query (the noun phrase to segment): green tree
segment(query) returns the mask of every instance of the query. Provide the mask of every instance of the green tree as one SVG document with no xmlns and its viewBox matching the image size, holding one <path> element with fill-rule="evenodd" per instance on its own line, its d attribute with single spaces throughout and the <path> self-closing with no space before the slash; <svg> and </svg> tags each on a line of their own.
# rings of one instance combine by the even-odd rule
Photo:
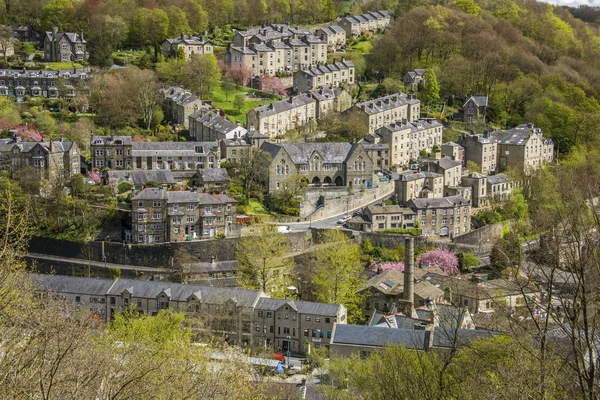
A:
<svg viewBox="0 0 600 400">
<path fill-rule="evenodd" d="M 226 96 L 226 101 L 228 101 L 228 98 L 229 94 L 234 93 L 236 89 L 236 85 L 230 72 L 226 72 L 223 76 L 223 79 L 221 83 L 221 87 Z"/>
<path fill-rule="evenodd" d="M 521 265 L 523 261 L 523 248 L 518 234 L 514 231 L 510 231 L 496 241 L 490 254 L 490 265 L 496 270 L 500 272 L 510 267 L 517 267 Z"/>
<path fill-rule="evenodd" d="M 252 147 L 253 148 L 241 150 L 237 162 L 232 165 L 230 175 L 239 182 L 243 189 L 248 202 L 251 193 L 255 191 L 263 193 L 267 181 L 270 165 L 272 160 L 270 154 L 256 148 Z"/>
<path fill-rule="evenodd" d="M 479 259 L 475 254 L 467 252 L 460 252 L 462 253 L 458 253 L 459 268 L 463 271 L 467 271 L 472 267 L 478 267 L 479 265 Z"/>
<path fill-rule="evenodd" d="M 278 189 L 272 194 L 271 198 L 275 211 L 289 215 L 298 215 L 300 210 L 300 200 L 302 197 L 308 186 L 306 178 L 298 174 L 294 174 L 284 181 L 279 189 Z"/>
<path fill-rule="evenodd" d="M 315 295 L 319 301 L 345 305 L 348 310 L 348 318 L 350 323 L 355 323 L 361 319 L 361 313 L 360 309 L 361 297 L 357 292 L 363 282 L 361 275 L 363 271 L 360 261 L 360 253 L 359 246 L 347 237 L 342 231 L 334 229 L 324 231 L 317 253 L 318 262 L 315 266 L 313 280 L 315 287 Z"/>
<path fill-rule="evenodd" d="M 193 32 L 189 25 L 187 17 L 185 13 L 181 8 L 174 6 L 170 6 L 165 9 L 167 14 L 169 22 L 168 31 L 168 37 L 176 37 L 182 34 L 189 34 Z"/>
<path fill-rule="evenodd" d="M 480 11 L 480 8 L 478 4 L 473 0 L 456 0 L 455 5 L 466 13 L 474 15 L 479 15 Z"/>
<path fill-rule="evenodd" d="M 350 142 L 355 143 L 359 142 L 362 139 L 369 134 L 368 126 L 360 116 L 356 113 L 351 113 L 348 117 L 340 121 L 338 129 L 334 133 Z"/>
<path fill-rule="evenodd" d="M 270 294 L 274 297 L 284 297 L 287 291 L 288 286 L 293 285 L 295 281 L 293 274 L 294 261 L 293 257 L 289 257 L 290 249 L 285 233 L 278 233 L 276 225 L 267 225 L 256 229 L 256 235 L 242 237 L 236 247 L 236 258 L 239 263 L 239 282 L 243 288 L 258 289 Z"/>
<path fill-rule="evenodd" d="M 425 73 L 425 87 L 421 95 L 422 101 L 427 105 L 428 109 L 430 105 L 434 104 L 439 101 L 440 97 L 440 90 L 435 72 L 432 68 L 428 68 Z"/>
<path fill-rule="evenodd" d="M 509 199 L 504 208 L 503 213 L 507 218 L 512 218 L 516 219 L 520 221 L 527 219 L 529 214 L 528 208 L 528 204 L 524 197 L 522 192 L 518 189 L 514 189 Z"/>
<path fill-rule="evenodd" d="M 113 53 L 124 39 L 127 36 L 128 28 L 126 23 L 121 16 L 113 16 L 106 14 L 94 14 L 90 20 L 88 38 L 89 43 L 90 63 L 105 68 L 107 68 L 113 65 Z"/>
<path fill-rule="evenodd" d="M 132 44 L 139 47 L 149 44 L 154 46 L 155 59 L 158 57 L 158 49 L 163 40 L 168 36 L 169 24 L 169 18 L 166 12 L 158 8 L 149 9 L 145 8 L 140 8 L 136 10 L 133 18 L 133 22 L 130 26 L 129 35 L 129 39 Z"/>
<path fill-rule="evenodd" d="M 186 69 L 187 63 L 185 59 L 185 56 L 181 58 L 179 56 L 179 50 L 177 59 L 170 59 L 157 63 L 156 68 L 156 72 L 159 79 L 164 82 L 170 85 L 184 85 L 186 78 Z"/>
<path fill-rule="evenodd" d="M 216 58 L 211 54 L 205 54 L 203 55 L 197 55 L 193 56 L 185 68 L 185 77 L 184 82 L 187 88 L 195 93 L 201 98 L 206 98 L 212 87 L 218 85 L 221 78 L 221 71 L 217 64 Z"/>
<path fill-rule="evenodd" d="M 52 0 L 43 7 L 41 15 L 41 27 L 43 31 L 51 31 L 55 26 L 61 31 L 68 27 L 71 22 L 73 13 L 73 5 L 71 0 Z"/>
<path fill-rule="evenodd" d="M 474 172 L 481 173 L 481 167 L 475 162 L 471 160 L 470 160 L 466 162 L 466 167 L 469 171 Z"/>
<path fill-rule="evenodd" d="M 237 93 L 234 98 L 233 105 L 235 109 L 236 109 L 238 113 L 245 107 L 246 101 L 245 94 L 243 93 Z"/>
<path fill-rule="evenodd" d="M 153 181 L 149 181 L 143 186 L 146 188 L 161 188 L 162 186 L 159 182 Z"/>
<path fill-rule="evenodd" d="M 265 0 L 247 0 L 247 5 L 246 24 L 250 26 L 257 25 L 263 22 L 267 14 L 267 5 Z"/>
</svg>

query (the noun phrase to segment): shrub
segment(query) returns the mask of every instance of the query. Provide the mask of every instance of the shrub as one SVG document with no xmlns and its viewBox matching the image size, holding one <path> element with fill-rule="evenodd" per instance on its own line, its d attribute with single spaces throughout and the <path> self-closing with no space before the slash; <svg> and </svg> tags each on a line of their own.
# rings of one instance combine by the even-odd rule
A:
<svg viewBox="0 0 600 400">
<path fill-rule="evenodd" d="M 472 267 L 478 267 L 479 265 L 479 258 L 475 255 L 472 253 L 466 252 L 462 252 L 458 254 L 458 258 L 459 266 L 461 271 L 465 271 L 471 268 Z"/>
<path fill-rule="evenodd" d="M 439 248 L 427 252 L 421 256 L 416 260 L 416 264 L 421 267 L 436 266 L 440 268 L 445 272 L 450 275 L 454 275 L 458 273 L 458 258 L 455 254 L 448 250 Z"/>
<path fill-rule="evenodd" d="M 131 190 L 133 186 L 130 182 L 125 181 L 118 184 L 117 189 L 119 194 L 122 194 Z"/>
</svg>

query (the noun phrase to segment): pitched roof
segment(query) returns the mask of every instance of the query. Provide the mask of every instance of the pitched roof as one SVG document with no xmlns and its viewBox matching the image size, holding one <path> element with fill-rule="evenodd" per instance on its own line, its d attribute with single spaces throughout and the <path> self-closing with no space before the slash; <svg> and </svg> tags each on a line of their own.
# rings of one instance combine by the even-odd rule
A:
<svg viewBox="0 0 600 400">
<path fill-rule="evenodd" d="M 410 98 L 407 94 L 400 92 L 398 93 L 389 95 L 356 104 L 355 107 L 359 109 L 368 114 L 375 114 L 387 110 L 401 106 L 411 104 L 418 104 L 421 102 L 417 99 Z"/>
<path fill-rule="evenodd" d="M 420 179 L 431 178 L 440 178 L 444 176 L 441 174 L 432 172 L 424 171 L 417 173 L 412 172 L 414 171 L 406 171 L 399 174 L 399 180 L 402 181 L 412 181 Z"/>
<path fill-rule="evenodd" d="M 39 289 L 45 292 L 66 293 L 78 293 L 99 296 L 104 296 L 113 284 L 113 280 L 69 276 L 55 275 L 41 275 L 31 274 L 30 277 L 33 282 L 38 285 Z"/>
<path fill-rule="evenodd" d="M 113 136 L 115 135 L 107 136 L 102 136 L 94 135 L 91 140 L 92 144 L 99 144 L 112 145 L 120 141 L 119 145 L 120 144 L 127 145 L 132 145 L 132 136 Z"/>
<path fill-rule="evenodd" d="M 284 100 L 280 100 L 271 104 L 261 106 L 257 107 L 250 111 L 256 113 L 257 117 L 261 117 L 279 114 L 280 113 L 286 111 L 312 103 L 316 103 L 316 100 L 306 94 L 295 96 Z"/>
<path fill-rule="evenodd" d="M 530 137 L 535 134 L 538 134 L 543 137 L 543 132 L 540 128 L 536 128 L 531 124 L 523 124 L 509 130 L 501 131 L 495 131 L 490 133 L 490 136 L 500 144 L 516 145 L 523 146 L 527 143 Z"/>
<path fill-rule="evenodd" d="M 212 151 L 218 150 L 218 146 L 217 142 L 133 142 L 132 151 L 132 155 L 137 157 L 156 156 L 177 156 L 186 157 L 204 155 Z M 199 147 L 203 152 L 199 153 L 195 152 Z"/>
<path fill-rule="evenodd" d="M 60 41 L 63 37 L 67 38 L 69 42 L 74 43 L 86 43 L 86 41 L 76 33 L 72 32 L 57 32 L 55 40 Z M 46 31 L 46 39 L 51 40 L 53 39 L 53 32 L 51 31 Z"/>
<path fill-rule="evenodd" d="M 497 174 L 495 175 L 489 176 L 487 180 L 488 183 L 493 185 L 496 184 L 511 182 L 512 180 L 511 178 L 504 174 Z"/>
<path fill-rule="evenodd" d="M 107 172 L 108 181 L 115 181 L 118 183 L 125 181 L 132 183 L 134 185 L 145 185 L 148 181 L 153 181 L 164 184 L 171 184 L 175 182 L 174 176 L 170 170 L 111 170 Z"/>
<path fill-rule="evenodd" d="M 399 205 L 369 205 L 364 209 L 371 212 L 371 214 L 414 214 L 412 210 L 406 207 L 403 207 Z"/>
<path fill-rule="evenodd" d="M 414 209 L 425 209 L 429 208 L 433 209 L 444 208 L 453 208 L 459 206 L 466 206 L 470 204 L 468 200 L 463 197 L 459 195 L 457 196 L 452 196 L 440 198 L 414 198 L 409 201 L 409 206 Z"/>
<path fill-rule="evenodd" d="M 270 153 L 273 157 L 278 153 L 280 149 L 284 149 L 295 164 L 309 164 L 309 159 L 314 153 L 318 153 L 323 159 L 323 163 L 336 164 L 343 164 L 347 159 L 355 150 L 359 146 L 363 146 L 360 144 L 354 144 L 346 142 L 333 142 L 329 143 L 325 142 L 297 143 L 288 143 L 276 144 L 265 142 L 261 147 L 261 149 Z"/>
<path fill-rule="evenodd" d="M 203 168 L 198 174 L 198 182 L 227 182 L 231 180 L 226 169 L 224 168 Z"/>
<path fill-rule="evenodd" d="M 304 314 L 309 314 L 329 316 L 336 316 L 342 306 L 335 304 L 331 304 L 293 300 L 295 301 L 281 299 L 261 298 L 256 305 L 256 309 L 271 310 L 276 310 L 287 304 L 288 305 L 298 312 Z"/>
<path fill-rule="evenodd" d="M 344 344 L 368 346 L 381 347 L 391 345 L 402 345 L 407 348 L 414 349 L 426 349 L 426 330 L 403 329 L 369 326 L 337 324 L 331 341 L 332 344 Z"/>
<path fill-rule="evenodd" d="M 470 100 L 474 100 L 473 101 L 477 107 L 483 107 L 488 105 L 488 96 L 471 96 L 465 103 L 463 106 L 464 107 L 468 104 Z"/>
<path fill-rule="evenodd" d="M 488 338 L 492 336 L 500 334 L 499 332 L 485 330 L 463 329 L 457 329 L 436 327 L 434 331 L 433 340 L 433 347 L 451 348 L 456 347 L 460 347 L 469 345 L 471 341 L 482 338 Z"/>
</svg>

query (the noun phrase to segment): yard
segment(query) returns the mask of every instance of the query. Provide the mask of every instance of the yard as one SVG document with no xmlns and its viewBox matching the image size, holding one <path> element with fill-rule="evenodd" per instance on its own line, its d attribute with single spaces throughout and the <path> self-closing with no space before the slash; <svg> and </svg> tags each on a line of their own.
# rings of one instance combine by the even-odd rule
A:
<svg viewBox="0 0 600 400">
<path fill-rule="evenodd" d="M 221 85 L 217 86 L 212 88 L 209 99 L 212 101 L 214 107 L 223 109 L 226 115 L 234 122 L 238 119 L 244 126 L 246 123 L 246 116 L 247 112 L 256 107 L 274 102 L 277 99 L 270 99 L 263 98 L 259 100 L 249 100 L 251 93 L 256 93 L 253 97 L 269 96 L 261 92 L 245 87 L 235 86 L 231 92 L 226 93 Z M 241 93 L 245 94 L 247 99 L 242 109 L 238 111 L 238 110 L 234 108 L 234 99 L 237 93 Z"/>
<path fill-rule="evenodd" d="M 372 40 L 366 40 L 357 43 L 351 47 L 348 48 L 348 51 L 354 51 L 363 54 L 369 54 L 372 50 L 373 45 L 372 44 Z"/>
<path fill-rule="evenodd" d="M 46 69 L 57 70 L 69 70 L 75 68 L 81 68 L 85 67 L 83 65 L 79 63 L 69 62 L 48 62 L 42 64 L 46 66 Z"/>
</svg>

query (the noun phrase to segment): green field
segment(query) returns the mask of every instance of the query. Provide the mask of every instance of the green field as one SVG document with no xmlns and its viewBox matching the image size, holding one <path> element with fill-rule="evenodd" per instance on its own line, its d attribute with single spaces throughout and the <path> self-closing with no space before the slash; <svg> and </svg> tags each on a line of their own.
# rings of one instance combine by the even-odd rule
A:
<svg viewBox="0 0 600 400">
<path fill-rule="evenodd" d="M 368 40 L 366 41 L 358 42 L 356 45 L 352 46 L 351 51 L 355 51 L 359 53 L 366 54 L 370 53 L 372 50 L 373 44 L 372 46 L 372 41 Z"/>
<path fill-rule="evenodd" d="M 67 70 L 75 68 L 83 68 L 83 65 L 79 63 L 69 62 L 49 62 L 41 64 L 47 68 L 45 69 L 58 70 Z"/>
<path fill-rule="evenodd" d="M 245 105 L 238 113 L 238 110 L 234 109 L 233 102 L 236 94 L 241 93 L 250 93 L 254 92 L 261 93 L 252 89 L 238 86 L 231 92 L 226 95 L 226 94 L 221 85 L 212 88 L 209 99 L 213 102 L 213 107 L 223 109 L 226 115 L 234 122 L 237 120 L 241 121 L 242 125 L 246 125 L 246 113 L 252 109 L 261 105 L 269 104 L 275 101 L 275 99 L 263 100 L 258 101 L 254 100 L 247 100 Z"/>
</svg>

